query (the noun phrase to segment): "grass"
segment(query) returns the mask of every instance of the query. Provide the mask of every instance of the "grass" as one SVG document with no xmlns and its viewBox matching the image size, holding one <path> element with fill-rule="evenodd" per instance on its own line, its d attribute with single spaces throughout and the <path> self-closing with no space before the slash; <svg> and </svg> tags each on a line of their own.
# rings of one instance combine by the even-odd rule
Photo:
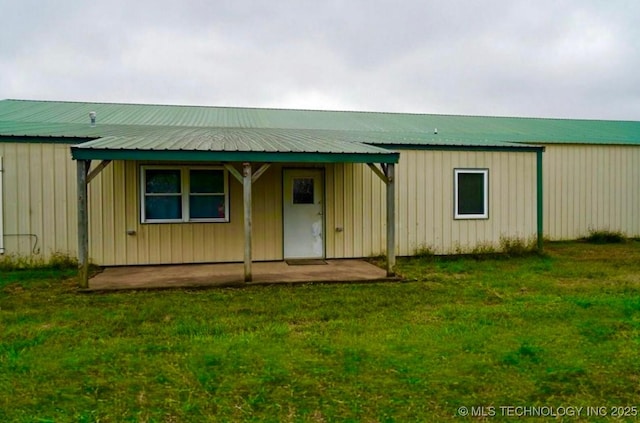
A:
<svg viewBox="0 0 640 423">
<path fill-rule="evenodd" d="M 76 294 L 70 270 L 28 270 L 0 272 L 0 421 L 33 422 L 100 421 L 104 422 L 261 421 L 285 422 L 374 421 L 476 421 L 456 414 L 459 407 L 497 407 L 496 421 L 513 421 L 515 417 L 501 416 L 499 406 L 639 406 L 640 386 L 640 242 L 632 241 L 622 244 L 559 243 L 548 246 L 545 255 L 513 258 L 399 259 L 398 269 L 410 282 L 398 283 L 253 287 L 244 289 L 185 290 L 87 295 Z"/>
</svg>

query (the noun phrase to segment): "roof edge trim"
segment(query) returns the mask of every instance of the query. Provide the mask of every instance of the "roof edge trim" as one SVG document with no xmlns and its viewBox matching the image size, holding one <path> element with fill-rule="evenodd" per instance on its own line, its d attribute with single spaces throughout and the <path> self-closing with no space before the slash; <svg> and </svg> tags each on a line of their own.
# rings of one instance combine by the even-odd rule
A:
<svg viewBox="0 0 640 423">
<path fill-rule="evenodd" d="M 222 151 L 164 150 L 134 150 L 92 149 L 80 148 L 71 146 L 72 158 L 78 160 L 134 160 L 157 161 L 183 161 L 206 162 L 222 161 L 233 162 L 263 162 L 286 163 L 298 162 L 307 163 L 398 163 L 400 154 L 396 152 L 380 153 L 321 153 L 299 152 L 260 152 Z"/>
<path fill-rule="evenodd" d="M 526 145 L 500 146 L 465 145 L 437 145 L 433 144 L 429 145 L 415 144 L 389 144 L 388 147 L 400 150 L 426 150 L 449 151 L 479 151 L 512 152 L 530 152 L 545 151 L 545 146 Z M 372 144 L 376 146 L 381 146 L 376 144 Z"/>
<path fill-rule="evenodd" d="M 72 145 L 79 144 L 97 139 L 94 137 L 79 137 L 57 136 L 10 135 L 0 134 L 0 143 L 9 143 L 13 142 L 20 143 L 31 143 L 54 144 L 68 144 Z"/>
</svg>

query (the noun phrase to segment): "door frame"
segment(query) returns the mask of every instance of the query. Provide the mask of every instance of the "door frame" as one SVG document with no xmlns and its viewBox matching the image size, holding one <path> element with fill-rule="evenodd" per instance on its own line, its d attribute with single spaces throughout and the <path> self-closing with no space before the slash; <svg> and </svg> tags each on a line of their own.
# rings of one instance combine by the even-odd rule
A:
<svg viewBox="0 0 640 423">
<path fill-rule="evenodd" d="M 326 202 L 326 168 L 323 166 L 316 167 L 310 166 L 289 166 L 287 167 L 282 167 L 282 182 L 281 186 L 282 192 L 281 210 L 282 218 L 282 256 L 284 260 L 288 260 L 285 254 L 285 245 L 286 241 L 285 232 L 285 224 L 286 226 L 284 205 L 285 201 L 285 173 L 292 170 L 294 171 L 298 170 L 302 171 L 311 170 L 320 172 L 320 179 L 322 182 L 322 220 L 321 218 L 322 226 L 322 255 L 321 259 L 326 259 L 326 209 L 327 211 Z"/>
</svg>

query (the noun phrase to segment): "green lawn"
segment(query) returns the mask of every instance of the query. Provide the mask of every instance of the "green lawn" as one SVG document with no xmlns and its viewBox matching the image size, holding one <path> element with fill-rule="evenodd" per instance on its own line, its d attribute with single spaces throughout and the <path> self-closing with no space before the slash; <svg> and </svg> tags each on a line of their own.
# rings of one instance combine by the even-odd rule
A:
<svg viewBox="0 0 640 423">
<path fill-rule="evenodd" d="M 77 294 L 69 271 L 30 270 L 0 273 L 0 421 L 48 422 L 85 421 L 117 422 L 248 421 L 470 421 L 479 419 L 459 416 L 458 407 L 484 407 L 492 421 L 525 421 L 529 419 L 502 415 L 504 406 L 603 407 L 609 418 L 617 406 L 627 406 L 627 415 L 640 409 L 640 241 L 612 245 L 573 243 L 549 244 L 546 256 L 505 259 L 400 259 L 397 267 L 409 282 L 396 283 L 251 287 L 243 289 L 186 290 L 100 294 Z M 601 421 L 583 409 L 579 417 L 569 421 Z M 629 416 L 627 421 L 640 421 L 640 417 Z"/>
</svg>

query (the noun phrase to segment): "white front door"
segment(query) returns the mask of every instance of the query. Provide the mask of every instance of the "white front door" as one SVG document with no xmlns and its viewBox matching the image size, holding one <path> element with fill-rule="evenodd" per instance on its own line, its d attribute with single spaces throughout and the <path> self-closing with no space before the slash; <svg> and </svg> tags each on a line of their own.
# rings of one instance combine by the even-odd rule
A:
<svg viewBox="0 0 640 423">
<path fill-rule="evenodd" d="M 284 241 L 284 259 L 301 258 L 324 258 L 324 206 L 323 169 L 285 169 L 283 177 L 283 219 Z"/>
</svg>

